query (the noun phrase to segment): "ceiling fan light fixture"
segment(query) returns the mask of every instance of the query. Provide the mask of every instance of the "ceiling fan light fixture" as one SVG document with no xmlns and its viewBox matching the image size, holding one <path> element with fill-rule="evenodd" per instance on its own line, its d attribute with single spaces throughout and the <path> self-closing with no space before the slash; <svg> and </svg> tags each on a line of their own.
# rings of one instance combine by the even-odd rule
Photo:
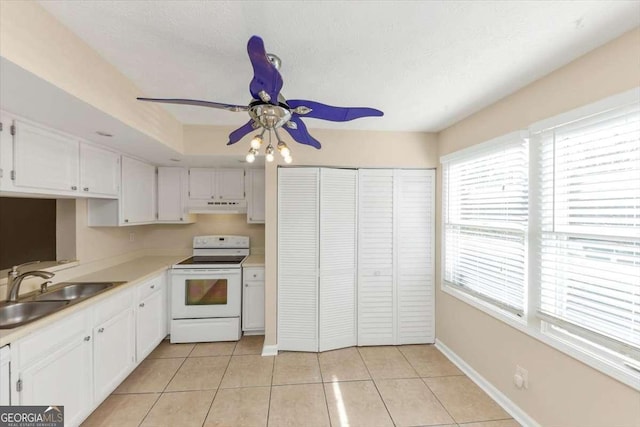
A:
<svg viewBox="0 0 640 427">
<path fill-rule="evenodd" d="M 257 135 L 251 140 L 250 144 L 251 148 L 256 150 L 260 148 L 263 142 L 262 136 L 261 135 Z"/>
<path fill-rule="evenodd" d="M 290 156 L 291 152 L 286 143 L 280 140 L 277 145 L 277 148 L 283 158 L 292 157 Z"/>
<path fill-rule="evenodd" d="M 274 149 L 270 142 L 270 144 L 266 147 L 265 152 L 265 157 L 267 162 L 272 162 L 274 159 Z"/>
<path fill-rule="evenodd" d="M 253 148 L 251 148 L 245 158 L 248 163 L 252 163 L 255 161 L 257 153 L 257 150 Z"/>
</svg>

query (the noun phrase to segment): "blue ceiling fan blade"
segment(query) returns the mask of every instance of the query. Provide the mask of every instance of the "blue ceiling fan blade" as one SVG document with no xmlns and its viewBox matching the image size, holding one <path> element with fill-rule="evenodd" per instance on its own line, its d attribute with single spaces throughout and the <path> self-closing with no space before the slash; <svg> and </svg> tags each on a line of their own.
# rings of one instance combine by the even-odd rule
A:
<svg viewBox="0 0 640 427">
<path fill-rule="evenodd" d="M 137 100 L 152 102 L 175 104 L 181 104 L 188 105 L 201 106 L 220 109 L 225 109 L 231 111 L 247 111 L 249 107 L 238 105 L 230 104 L 199 100 L 185 99 L 170 99 L 150 98 L 138 97 Z"/>
<path fill-rule="evenodd" d="M 360 108 L 356 107 L 352 108 L 344 107 L 336 107 L 308 100 L 287 100 L 287 103 L 291 109 L 295 109 L 297 107 L 302 106 L 312 109 L 309 113 L 303 114 L 299 114 L 300 117 L 307 117 L 339 122 L 348 121 L 364 117 L 374 117 L 383 116 L 383 112 L 379 110 L 371 108 Z"/>
<path fill-rule="evenodd" d="M 299 117 L 292 116 L 290 121 L 296 123 L 298 129 L 293 129 L 286 126 L 281 127 L 286 130 L 294 140 L 300 143 L 305 145 L 309 145 L 317 149 L 321 149 L 321 144 L 314 138 L 309 134 L 307 128 Z"/>
<path fill-rule="evenodd" d="M 262 99 L 259 94 L 263 89 L 270 97 L 269 103 L 276 105 L 278 104 L 278 96 L 283 86 L 283 80 L 279 72 L 267 57 L 263 41 L 259 36 L 252 36 L 248 42 L 247 49 L 254 72 L 254 76 L 250 84 L 250 92 L 254 99 Z"/>
<path fill-rule="evenodd" d="M 229 138 L 227 145 L 231 145 L 236 143 L 246 135 L 250 133 L 256 129 L 252 126 L 254 121 L 252 119 L 244 125 L 230 133 Z"/>
</svg>

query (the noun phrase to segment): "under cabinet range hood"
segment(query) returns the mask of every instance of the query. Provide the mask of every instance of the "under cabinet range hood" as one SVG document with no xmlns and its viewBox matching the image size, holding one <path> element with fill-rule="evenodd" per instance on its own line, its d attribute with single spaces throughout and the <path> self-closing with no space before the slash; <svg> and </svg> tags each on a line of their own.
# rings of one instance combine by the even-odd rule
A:
<svg viewBox="0 0 640 427">
<path fill-rule="evenodd" d="M 246 200 L 233 200 L 219 201 L 211 200 L 213 201 L 205 200 L 190 200 L 188 208 L 189 213 L 198 214 L 242 214 L 247 213 L 247 204 Z"/>
</svg>

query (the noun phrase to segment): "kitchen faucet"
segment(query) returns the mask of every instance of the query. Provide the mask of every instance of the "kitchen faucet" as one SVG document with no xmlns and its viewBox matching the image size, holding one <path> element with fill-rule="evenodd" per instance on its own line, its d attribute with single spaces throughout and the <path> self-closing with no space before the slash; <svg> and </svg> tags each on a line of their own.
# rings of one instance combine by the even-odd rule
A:
<svg viewBox="0 0 640 427">
<path fill-rule="evenodd" d="M 33 264 L 39 263 L 41 261 L 33 261 L 35 262 L 30 262 L 16 266 L 13 266 L 11 270 L 8 274 L 7 293 L 7 301 L 11 301 L 14 302 L 18 300 L 19 289 L 22 282 L 26 277 L 35 276 L 40 277 L 46 279 L 51 279 L 55 274 L 45 271 L 30 271 L 20 274 L 18 269 L 23 266 Z"/>
</svg>

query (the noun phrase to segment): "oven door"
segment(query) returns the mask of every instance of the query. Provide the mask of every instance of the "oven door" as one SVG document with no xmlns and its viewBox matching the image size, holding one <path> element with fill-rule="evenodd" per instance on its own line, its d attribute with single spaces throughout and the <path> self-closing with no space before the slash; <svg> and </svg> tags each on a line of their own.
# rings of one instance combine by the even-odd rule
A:
<svg viewBox="0 0 640 427">
<path fill-rule="evenodd" d="M 241 312 L 241 269 L 173 269 L 171 273 L 171 291 L 172 319 L 181 319 L 210 318 L 227 317 L 239 317 Z"/>
</svg>

